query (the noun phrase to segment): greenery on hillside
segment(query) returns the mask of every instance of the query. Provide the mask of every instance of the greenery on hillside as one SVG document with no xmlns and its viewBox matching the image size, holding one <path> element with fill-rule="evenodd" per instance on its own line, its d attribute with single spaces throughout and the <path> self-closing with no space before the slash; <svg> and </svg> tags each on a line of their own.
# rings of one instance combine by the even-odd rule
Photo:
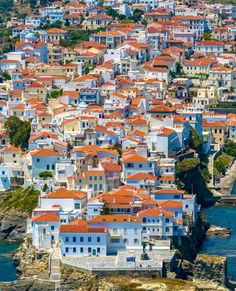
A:
<svg viewBox="0 0 236 291">
<path fill-rule="evenodd" d="M 195 150 L 199 153 L 203 152 L 202 151 L 202 141 L 197 132 L 192 126 L 190 126 L 190 130 L 191 134 L 189 144 L 190 148 L 194 149 Z"/>
<path fill-rule="evenodd" d="M 0 210 L 3 211 L 15 210 L 29 213 L 30 215 L 32 211 L 37 205 L 40 192 L 33 189 L 33 187 L 32 186 L 24 189 L 20 188 L 18 188 L 15 190 L 6 195 L 2 195 L 0 202 Z"/>
<path fill-rule="evenodd" d="M 228 155 L 232 156 L 232 157 L 236 158 L 236 143 L 234 141 L 230 140 L 228 140 L 224 145 L 224 152 Z"/>
<path fill-rule="evenodd" d="M 227 168 L 231 165 L 233 161 L 233 157 L 223 152 L 223 153 L 214 160 L 215 175 L 219 176 L 219 174 L 225 174 Z"/>
<path fill-rule="evenodd" d="M 176 167 L 176 173 L 177 181 L 181 187 L 189 193 L 192 193 L 196 194 L 197 198 L 197 203 L 203 205 L 207 204 L 207 199 L 211 198 L 212 197 L 212 193 L 211 192 L 208 188 L 206 182 L 207 184 L 207 178 L 209 177 L 208 170 L 202 164 L 201 160 L 197 158 L 187 158 L 180 161 L 178 161 Z"/>
<path fill-rule="evenodd" d="M 26 149 L 28 146 L 28 142 L 30 135 L 31 128 L 30 123 L 31 122 L 26 121 L 22 121 L 21 119 L 16 116 L 11 116 L 5 121 L 4 126 L 9 136 L 11 145 L 15 146 L 16 147 L 21 147 L 22 149 Z"/>
<path fill-rule="evenodd" d="M 11 10 L 13 6 L 13 2 L 15 1 L 12 0 L 0 0 L 0 13 L 6 13 L 6 12 Z"/>
<path fill-rule="evenodd" d="M 64 47 L 74 47 L 79 44 L 83 41 L 88 41 L 90 36 L 91 35 L 105 30 L 105 28 L 96 28 L 98 29 L 88 30 L 74 29 L 70 29 L 68 33 L 68 39 L 66 40 L 60 40 L 60 45 Z"/>
</svg>

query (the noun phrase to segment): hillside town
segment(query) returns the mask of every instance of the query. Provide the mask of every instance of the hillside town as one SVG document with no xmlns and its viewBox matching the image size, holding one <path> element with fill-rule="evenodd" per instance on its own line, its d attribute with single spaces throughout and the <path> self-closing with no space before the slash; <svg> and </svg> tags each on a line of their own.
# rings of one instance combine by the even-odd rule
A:
<svg viewBox="0 0 236 291">
<path fill-rule="evenodd" d="M 164 277 L 176 271 L 177 249 L 181 249 L 183 242 L 192 235 L 194 227 L 199 220 L 201 207 L 211 200 L 236 155 L 229 153 L 236 140 L 236 5 L 215 3 L 207 1 L 159 0 L 116 0 L 86 0 L 82 2 L 72 1 L 30 1 L 31 10 L 23 19 L 13 15 L 5 24 L 10 33 L 12 47 L 1 49 L 0 69 L 0 189 L 2 193 L 31 187 L 40 193 L 27 220 L 27 236 L 32 239 L 32 246 L 39 251 L 44 251 L 60 263 L 86 271 L 106 273 L 132 271 L 139 273 L 152 272 Z M 60 281 L 60 269 L 51 267 L 50 280 Z M 195 177 L 198 172 L 202 182 Z M 199 187 L 203 182 L 206 190 Z M 192 170 L 192 176 L 187 175 Z"/>
</svg>

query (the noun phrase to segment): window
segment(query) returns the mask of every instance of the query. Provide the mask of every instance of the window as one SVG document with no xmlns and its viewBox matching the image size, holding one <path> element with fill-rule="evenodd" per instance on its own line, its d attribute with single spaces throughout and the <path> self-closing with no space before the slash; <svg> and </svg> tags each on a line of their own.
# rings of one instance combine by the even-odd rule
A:
<svg viewBox="0 0 236 291">
<path fill-rule="evenodd" d="M 111 238 L 110 241 L 112 243 L 119 243 L 120 241 L 120 239 L 118 238 Z"/>
<path fill-rule="evenodd" d="M 125 227 L 124 232 L 124 234 L 127 235 L 127 229 Z"/>
<path fill-rule="evenodd" d="M 65 249 L 66 254 L 67 253 L 69 252 L 69 248 L 67 246 Z"/>
<path fill-rule="evenodd" d="M 97 253 L 100 253 L 100 247 L 97 248 Z"/>
<path fill-rule="evenodd" d="M 51 229 L 52 230 L 56 229 L 55 228 L 52 224 Z"/>
<path fill-rule="evenodd" d="M 91 240 L 91 237 L 88 237 L 88 242 L 91 242 L 92 238 Z"/>
<path fill-rule="evenodd" d="M 139 164 L 139 168 L 142 168 L 144 166 L 141 164 Z"/>
<path fill-rule="evenodd" d="M 83 247 L 80 247 L 80 253 L 83 253 Z"/>
<path fill-rule="evenodd" d="M 99 236 L 98 238 L 97 236 L 97 242 L 100 242 L 101 241 Z"/>
<path fill-rule="evenodd" d="M 166 227 L 166 232 L 169 232 L 169 227 Z"/>
<path fill-rule="evenodd" d="M 73 253 L 76 253 L 76 247 L 73 247 Z"/>
<path fill-rule="evenodd" d="M 55 165 L 52 165 L 52 170 L 55 170 Z"/>
<path fill-rule="evenodd" d="M 50 168 L 50 166 L 48 165 L 46 167 L 48 171 Z"/>
<path fill-rule="evenodd" d="M 65 242 L 69 242 L 69 237 L 65 237 Z"/>
<path fill-rule="evenodd" d="M 166 223 L 169 223 L 169 218 L 166 218 Z"/>
<path fill-rule="evenodd" d="M 76 242 L 76 237 L 73 237 L 73 242 Z"/>
<path fill-rule="evenodd" d="M 82 236 L 81 238 L 80 236 L 80 242 L 83 242 L 84 241 Z"/>
<path fill-rule="evenodd" d="M 140 243 L 139 242 L 139 240 L 138 239 L 134 239 L 134 244 Z"/>
<path fill-rule="evenodd" d="M 94 176 L 94 180 L 97 180 L 97 176 Z"/>
<path fill-rule="evenodd" d="M 100 176 L 100 180 L 104 179 L 102 178 L 104 177 Z"/>
<path fill-rule="evenodd" d="M 54 235 L 52 235 L 51 238 L 52 241 L 54 241 Z"/>
<path fill-rule="evenodd" d="M 75 203 L 75 209 L 80 209 L 80 203 Z"/>
<path fill-rule="evenodd" d="M 134 232 L 134 234 L 138 234 L 138 231 L 135 227 Z"/>
<path fill-rule="evenodd" d="M 88 253 L 91 253 L 92 250 L 91 247 L 88 247 Z"/>
<path fill-rule="evenodd" d="M 99 184 L 99 190 L 102 190 L 103 186 L 102 184 Z"/>
<path fill-rule="evenodd" d="M 35 160 L 38 162 L 40 162 L 40 159 L 38 158 Z"/>
<path fill-rule="evenodd" d="M 89 176 L 89 180 L 91 181 L 92 180 L 92 176 Z"/>
</svg>

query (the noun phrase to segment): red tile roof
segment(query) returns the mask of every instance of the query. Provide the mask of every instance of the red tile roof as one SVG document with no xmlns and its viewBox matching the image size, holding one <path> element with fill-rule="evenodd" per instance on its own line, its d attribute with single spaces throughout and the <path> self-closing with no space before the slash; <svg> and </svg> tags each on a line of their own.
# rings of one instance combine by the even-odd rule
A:
<svg viewBox="0 0 236 291">
<path fill-rule="evenodd" d="M 131 223 L 132 222 L 136 223 L 137 222 L 141 222 L 142 220 L 136 216 L 126 215 L 100 215 L 95 217 L 94 217 L 89 220 L 89 222 L 125 222 L 123 223 L 127 222 Z"/>
<path fill-rule="evenodd" d="M 138 211 L 138 216 L 141 217 L 149 216 L 153 217 L 158 216 L 156 217 L 161 216 L 173 217 L 174 216 L 174 212 L 165 210 L 161 208 L 154 208 L 150 209 L 143 210 L 139 212 Z"/>
<path fill-rule="evenodd" d="M 58 215 L 53 214 L 49 213 L 44 213 L 33 217 L 32 220 L 32 222 L 59 222 L 60 218 L 60 216 Z"/>
<path fill-rule="evenodd" d="M 45 195 L 44 197 L 46 198 L 57 199 L 57 198 L 62 199 L 82 199 L 86 197 L 87 197 L 87 193 L 82 191 L 74 190 L 69 190 L 64 188 L 60 188 L 56 190 Z"/>
<path fill-rule="evenodd" d="M 31 151 L 31 156 L 37 157 L 42 156 L 42 157 L 51 156 L 58 156 L 58 153 L 54 151 L 46 149 L 39 149 L 35 151 Z"/>
</svg>

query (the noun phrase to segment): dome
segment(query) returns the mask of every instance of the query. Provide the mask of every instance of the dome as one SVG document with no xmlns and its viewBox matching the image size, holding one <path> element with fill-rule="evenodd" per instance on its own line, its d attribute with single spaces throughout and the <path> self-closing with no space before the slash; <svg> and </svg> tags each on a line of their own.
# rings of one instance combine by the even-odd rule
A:
<svg viewBox="0 0 236 291">
<path fill-rule="evenodd" d="M 32 123 L 37 123 L 37 121 L 38 120 L 34 119 L 33 118 Z"/>
</svg>

